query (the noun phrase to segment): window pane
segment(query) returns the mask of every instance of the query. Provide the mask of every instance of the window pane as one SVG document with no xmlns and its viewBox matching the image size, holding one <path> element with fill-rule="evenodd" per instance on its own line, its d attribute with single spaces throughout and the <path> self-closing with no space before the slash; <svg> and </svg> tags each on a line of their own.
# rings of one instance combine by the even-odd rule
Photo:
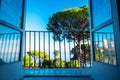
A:
<svg viewBox="0 0 120 80">
<path fill-rule="evenodd" d="M 0 19 L 5 21 L 11 24 L 21 28 L 21 26 L 22 20 L 21 22 L 22 18 L 22 0 L 3 0 L 1 1 L 0 14 Z"/>
<path fill-rule="evenodd" d="M 101 24 L 111 19 L 112 19 L 111 9 L 110 0 L 101 0 L 103 1 L 99 0 L 92 0 L 92 7 L 93 11 L 92 9 L 93 13 L 92 11 L 93 15 L 93 27 L 96 27 Z"/>
<path fill-rule="evenodd" d="M 114 39 L 113 26 L 111 25 L 109 26 L 108 26 L 99 30 L 94 32 L 94 46 L 95 60 L 98 61 L 110 64 L 116 65 L 116 56 L 114 43 Z"/>
<path fill-rule="evenodd" d="M 0 27 L 0 64 L 14 62 L 19 60 L 20 45 L 20 32 L 14 30 L 3 26 L 1 24 Z"/>
</svg>

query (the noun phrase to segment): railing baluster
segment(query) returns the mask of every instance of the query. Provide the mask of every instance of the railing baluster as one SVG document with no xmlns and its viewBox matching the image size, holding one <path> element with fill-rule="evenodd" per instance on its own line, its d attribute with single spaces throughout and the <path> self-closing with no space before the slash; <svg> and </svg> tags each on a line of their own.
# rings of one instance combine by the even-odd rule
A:
<svg viewBox="0 0 120 80">
<path fill-rule="evenodd" d="M 61 41 L 59 39 L 59 49 L 60 55 L 59 53 L 60 57 L 60 67 L 62 68 L 61 56 Z"/>
<path fill-rule="evenodd" d="M 87 32 L 87 36 L 88 48 L 87 46 L 88 50 L 89 59 L 90 61 L 89 60 L 90 64 L 89 62 L 90 66 L 91 68 L 91 56 L 90 45 L 91 47 L 89 40 L 90 42 L 90 37 L 89 39 L 90 34 L 88 33 Z"/>
<path fill-rule="evenodd" d="M 3 59 L 6 59 L 5 58 L 6 53 L 5 55 L 6 45 L 7 37 L 5 33 L 4 37 L 5 36 L 4 44 L 3 53 Z M 5 61 L 6 60 L 4 60 L 4 61 Z"/>
<path fill-rule="evenodd" d="M 83 40 L 83 61 L 84 59 L 83 64 L 83 69 L 86 65 L 86 58 L 85 55 L 86 57 L 85 48 L 85 42 L 84 44 L 85 40 L 85 36 L 83 32 L 82 34 Z"/>
<path fill-rule="evenodd" d="M 13 43 L 12 43 L 12 55 L 14 55 L 11 57 L 12 60 L 12 57 L 13 57 L 13 61 L 15 61 L 15 57 L 17 52 L 17 48 L 18 48 L 17 45 L 18 45 L 17 38 L 19 36 L 17 34 L 13 34 L 13 39 L 12 40 L 13 40 Z M 14 57 L 13 56 L 14 56 Z"/>
<path fill-rule="evenodd" d="M 99 37 L 99 33 L 97 33 L 98 45 L 98 50 L 99 48 L 99 41 L 100 43 Z M 99 62 L 100 60 L 100 53 L 97 49 L 97 51 L 99 55 Z"/>
<path fill-rule="evenodd" d="M 55 40 L 52 41 L 54 41 L 53 45 L 54 43 L 54 52 L 55 50 Z M 53 52 L 54 56 L 54 61 L 55 59 L 55 54 Z M 56 68 L 55 64 L 54 65 Z"/>
<path fill-rule="evenodd" d="M 69 51 L 70 63 L 70 68 L 71 66 L 71 54 L 70 47 L 71 49 L 70 44 L 70 38 L 69 40 Z M 70 35 L 70 34 L 69 33 L 69 35 Z"/>
<path fill-rule="evenodd" d="M 108 62 L 106 63 L 109 63 L 109 55 L 107 53 L 106 56 Z M 106 42 L 108 39 L 108 34 L 106 32 Z M 105 46 L 108 47 L 108 45 Z M 108 48 L 107 51 L 108 53 Z M 107 42 L 107 44 L 108 44 L 108 43 Z"/>
<path fill-rule="evenodd" d="M 41 63 L 40 56 L 41 58 L 40 53 L 40 36 L 41 38 L 40 33 L 39 31 L 39 43 L 38 41 L 39 45 L 39 68 L 41 67 Z"/>
<path fill-rule="evenodd" d="M 66 59 L 66 41 L 64 36 L 64 50 L 65 62 L 67 62 Z M 68 64 L 65 64 L 65 68 L 66 66 Z"/>
<path fill-rule="evenodd" d="M 48 46 L 49 50 L 48 48 L 49 58 L 49 64 L 51 63 L 50 60 L 50 32 L 48 32 Z M 51 66 L 49 66 L 49 67 L 50 67 Z"/>
<path fill-rule="evenodd" d="M 36 37 L 36 32 L 33 32 L 34 36 L 34 67 L 36 67 L 35 63 L 36 65 L 36 50 L 35 52 L 36 48 L 36 39 L 35 35 Z"/>
<path fill-rule="evenodd" d="M 81 39 L 80 43 L 79 44 L 78 42 L 76 46 L 76 43 L 75 39 L 71 41 L 70 39 L 66 39 L 69 41 L 67 45 L 66 40 L 65 36 L 63 39 L 63 43 L 59 40 L 57 44 L 59 45 L 56 46 L 56 41 L 54 40 L 52 41 L 53 43 L 52 42 L 53 46 L 53 50 L 54 52 L 57 48 L 56 47 L 58 46 L 59 50 L 60 66 L 61 69 L 62 67 L 62 63 L 65 57 L 65 67 L 72 68 L 72 67 L 76 68 L 78 66 L 76 66 L 78 63 L 78 59 L 73 59 L 72 61 L 73 56 L 72 58 L 71 48 L 73 47 L 74 48 L 77 46 L 79 46 L 79 49 L 78 54 L 80 57 L 80 64 L 84 66 L 82 67 L 87 67 L 86 64 L 87 66 L 87 61 L 90 65 L 91 68 L 91 62 L 88 61 L 90 60 L 90 56 L 91 56 L 89 52 L 88 54 L 86 53 L 87 51 L 85 50 L 91 47 L 89 47 L 90 45 L 88 37 L 89 38 L 88 34 L 89 36 L 89 33 L 84 33 L 86 34 L 82 33 L 82 34 L 79 33 L 74 34 L 77 36 L 78 35 Z M 30 32 L 32 31 L 26 31 L 25 42 L 26 43 L 27 39 L 26 41 L 27 36 L 29 37 L 29 46 L 27 46 L 27 43 L 26 46 L 26 48 L 29 47 L 29 52 L 31 52 L 31 49 L 33 45 L 34 47 L 34 52 L 33 56 L 34 55 L 33 57 L 32 54 L 28 54 L 29 56 L 29 68 L 31 67 L 31 63 L 30 58 L 32 56 L 34 59 L 34 68 L 38 67 L 36 65 L 36 60 L 39 56 L 39 63 L 38 64 L 40 69 L 41 65 L 42 64 L 44 65 L 42 65 L 42 67 L 46 68 L 46 66 L 45 65 L 47 64 L 44 64 L 43 64 L 45 60 L 46 60 L 46 51 L 44 50 L 49 50 L 47 51 L 49 56 L 48 63 L 47 63 L 48 68 L 50 68 L 51 58 L 51 48 L 49 47 L 52 47 L 51 42 L 51 38 L 50 40 L 51 35 L 49 31 L 34 31 Z M 41 52 L 40 54 L 41 48 L 41 38 L 42 38 L 43 42 L 42 40 L 43 57 L 44 57 L 42 60 L 44 61 L 42 61 L 43 63 L 42 63 L 41 62 L 41 55 L 40 56 Z M 67 52 L 69 52 L 68 56 L 69 54 L 69 57 L 70 60 L 67 65 Z M 38 54 L 40 55 L 37 57 L 36 49 L 39 49 L 39 53 Z M 82 42 L 82 47 L 83 47 L 81 50 L 81 40 Z M 62 49 L 62 44 L 64 47 L 63 51 Z M 54 53 L 54 60 L 56 59 L 55 56 L 56 57 Z M 27 59 L 24 59 L 24 67 L 25 65 L 25 60 Z M 31 38 L 33 42 L 34 39 L 34 41 L 32 45 Z M 85 41 L 87 41 L 87 46 L 85 42 Z M 27 32 L 30 34 L 28 36 L 27 33 Z M 56 67 L 54 63 L 55 68 L 57 68 L 57 65 Z M 36 47 L 37 45 L 38 43 L 38 48 Z M 27 55 L 26 52 L 24 56 Z M 67 51 L 66 48 L 66 47 L 68 47 Z M 64 58 L 61 56 L 64 55 Z M 42 37 L 41 37 L 41 33 L 42 33 Z M 88 55 L 89 55 L 88 57 L 85 56 Z M 37 37 L 37 34 L 39 36 Z M 16 46 L 18 45 L 16 44 L 15 44 Z M 38 38 L 39 38 L 40 39 L 36 39 Z M 82 50 L 83 52 L 80 51 Z M 89 58 L 88 60 L 87 58 L 88 58 Z M 31 34 L 32 33 L 32 36 Z M 69 34 L 70 36 L 70 33 Z M 17 37 L 16 38 L 17 40 Z M 98 40 L 99 42 L 99 39 Z M 63 53 L 65 54 L 62 54 Z M 99 57 L 100 59 L 100 56 Z"/>
<path fill-rule="evenodd" d="M 104 38 L 103 34 L 104 35 L 103 31 L 101 34 L 102 34 L 102 43 L 103 47 L 102 45 L 103 53 L 102 51 L 103 55 L 103 63 L 104 61 L 104 57 L 105 59 L 104 53 L 105 55 L 104 51 L 105 47 L 104 49 L 104 41 L 103 36 Z"/>
<path fill-rule="evenodd" d="M 6 59 L 6 63 L 7 61 L 10 62 L 8 61 L 9 55 L 9 51 L 8 53 L 9 49 L 9 34 L 6 34 L 7 36 L 6 47 L 7 45 L 6 49 L 6 53 L 4 54 L 7 54 Z"/>
<path fill-rule="evenodd" d="M 12 58 L 14 51 L 14 41 L 15 37 L 13 33 L 12 35 L 12 39 L 10 40 L 12 40 L 11 45 L 11 50 L 10 55 L 11 53 L 10 58 L 11 59 L 10 62 L 12 62 Z"/>
<path fill-rule="evenodd" d="M 110 33 L 110 45 L 111 49 L 113 49 L 112 44 L 113 40 L 112 35 L 112 33 Z M 110 51 L 111 53 L 112 63 L 113 65 L 113 57 L 114 53 L 113 55 L 112 51 Z"/>
<path fill-rule="evenodd" d="M 43 45 L 44 57 L 44 61 L 45 59 L 45 32 L 43 32 Z M 45 69 L 45 66 L 44 67 Z"/>
<path fill-rule="evenodd" d="M 23 53 L 24 62 L 24 66 L 22 67 L 26 67 L 25 66 L 26 61 L 25 63 L 26 60 L 26 47 L 27 49 L 26 42 L 26 36 L 27 38 L 26 34 L 27 32 L 25 30 L 25 53 Z M 29 36 L 28 35 L 28 37 L 29 37 Z"/>
<path fill-rule="evenodd" d="M 19 44 L 19 39 L 18 41 L 19 34 L 15 34 L 16 36 L 16 40 L 15 38 L 16 41 L 15 46 L 15 50 L 14 61 L 16 61 L 16 58 L 18 54 L 17 52 L 18 48 L 17 50 L 18 47 L 17 47 Z"/>
<path fill-rule="evenodd" d="M 92 65 L 89 63 L 92 63 L 88 60 L 90 60 L 90 53 L 89 49 L 90 49 L 89 37 L 89 33 L 85 33 L 88 35 L 86 35 L 87 41 L 86 50 L 87 48 L 86 59 L 86 68 L 88 63 L 90 66 L 89 67 Z M 87 59 L 87 55 L 89 55 L 88 57 Z"/>
<path fill-rule="evenodd" d="M 33 66 L 30 64 L 30 60 L 31 54 L 30 56 L 31 52 L 31 30 L 29 33 L 29 55 L 28 53 L 29 59 L 29 68 Z"/>
<path fill-rule="evenodd" d="M 75 38 L 73 42 L 74 47 L 73 48 L 75 48 Z M 75 65 L 77 65 L 76 61 L 77 59 L 75 57 Z M 76 35 L 76 34 L 75 33 L 75 35 Z M 73 49 L 73 50 L 74 50 L 75 49 Z M 74 54 L 75 54 L 75 53 L 74 52 Z"/>
<path fill-rule="evenodd" d="M 80 66 L 81 64 L 83 68 L 83 54 L 81 53 L 82 49 L 81 51 L 82 47 L 81 49 L 81 43 L 80 42 L 82 41 L 80 41 L 77 45 L 79 44 L 79 48 L 78 46 L 79 50 L 79 54 L 78 55 L 80 54 L 80 60 L 79 58 L 80 62 Z M 81 36 L 82 34 L 83 33 L 77 33 L 77 36 L 79 34 L 79 38 L 80 36 L 82 40 L 82 38 L 84 36 Z"/>
<path fill-rule="evenodd" d="M 107 38 L 108 42 L 108 62 L 110 65 L 110 55 L 111 57 L 110 52 L 110 45 L 109 47 L 110 41 L 110 32 L 108 35 L 108 40 Z"/>
<path fill-rule="evenodd" d="M 1 57 L 3 60 L 3 56 L 4 52 L 3 54 L 4 50 L 3 52 L 4 47 L 4 43 L 5 37 L 6 36 L 2 35 L 2 39 L 1 43 L 2 41 L 1 48 Z"/>
</svg>

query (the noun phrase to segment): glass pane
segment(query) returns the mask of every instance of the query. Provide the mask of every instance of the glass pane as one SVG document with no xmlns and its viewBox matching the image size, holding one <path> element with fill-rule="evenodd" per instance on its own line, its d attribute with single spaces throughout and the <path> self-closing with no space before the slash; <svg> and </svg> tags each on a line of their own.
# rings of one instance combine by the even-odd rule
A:
<svg viewBox="0 0 120 80">
<path fill-rule="evenodd" d="M 14 62 L 19 60 L 20 45 L 20 32 L 14 30 L 3 26 L 1 24 L 0 27 L 0 64 Z"/>
<path fill-rule="evenodd" d="M 113 25 L 109 25 L 111 26 L 108 26 L 99 30 L 94 32 L 94 46 L 95 60 L 98 61 L 110 64 L 116 65 L 116 56 L 114 42 L 114 36 L 113 29 Z"/>
<path fill-rule="evenodd" d="M 111 19 L 112 19 L 111 9 L 110 0 L 101 0 L 103 1 L 99 0 L 92 0 L 92 9 L 93 13 L 92 11 L 93 17 L 93 27 L 96 27 L 101 24 Z"/>
<path fill-rule="evenodd" d="M 5 21 L 11 24 L 21 28 L 22 18 L 22 0 L 3 0 L 1 1 L 0 14 L 0 19 Z"/>
</svg>

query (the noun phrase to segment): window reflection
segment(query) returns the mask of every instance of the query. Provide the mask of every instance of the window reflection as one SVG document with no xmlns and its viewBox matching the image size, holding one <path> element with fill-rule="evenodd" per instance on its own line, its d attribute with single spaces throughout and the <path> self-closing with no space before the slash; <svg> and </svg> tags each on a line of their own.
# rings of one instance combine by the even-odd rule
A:
<svg viewBox="0 0 120 80">
<path fill-rule="evenodd" d="M 111 9 L 110 0 L 101 0 L 103 1 L 99 0 L 92 0 L 92 5 L 93 13 L 92 11 L 93 15 L 93 27 L 96 27 L 105 22 L 111 19 L 112 19 Z M 99 5 L 99 6 L 98 7 L 98 5 Z"/>
<path fill-rule="evenodd" d="M 20 33 L 19 32 L 12 29 L 10 29 L 1 25 L 0 26 L 0 32 L 1 30 L 0 35 L 0 64 L 14 62 L 19 60 L 20 45 Z"/>
<path fill-rule="evenodd" d="M 11 24 L 21 28 L 22 18 L 22 0 L 1 0 L 0 14 L 0 19 L 5 21 Z"/>
<path fill-rule="evenodd" d="M 94 32 L 94 46 L 95 60 L 98 61 L 110 64 L 116 65 L 116 56 L 115 52 L 114 39 L 113 26 L 111 25 L 107 27 L 106 27 Z"/>
</svg>

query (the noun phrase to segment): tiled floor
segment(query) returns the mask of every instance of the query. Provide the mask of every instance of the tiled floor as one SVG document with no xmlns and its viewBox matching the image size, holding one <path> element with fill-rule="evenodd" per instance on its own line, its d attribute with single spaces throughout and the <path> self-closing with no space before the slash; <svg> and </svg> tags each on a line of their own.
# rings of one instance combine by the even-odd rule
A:
<svg viewBox="0 0 120 80">
<path fill-rule="evenodd" d="M 92 68 L 84 68 L 86 69 L 82 68 L 77 68 L 63 69 L 59 68 L 61 69 L 57 68 L 59 69 L 26 69 L 24 70 L 24 74 L 25 78 L 22 80 L 94 80 L 90 77 L 91 69 Z"/>
<path fill-rule="evenodd" d="M 22 79 L 24 80 L 94 80 L 92 78 L 88 77 L 31 77 L 27 78 Z"/>
<path fill-rule="evenodd" d="M 24 72 L 25 77 L 27 75 L 37 76 L 35 75 L 40 76 L 89 76 L 91 73 L 91 68 L 69 68 L 71 69 L 67 68 L 69 69 L 65 68 L 65 69 L 58 68 L 54 69 L 25 69 Z"/>
</svg>

